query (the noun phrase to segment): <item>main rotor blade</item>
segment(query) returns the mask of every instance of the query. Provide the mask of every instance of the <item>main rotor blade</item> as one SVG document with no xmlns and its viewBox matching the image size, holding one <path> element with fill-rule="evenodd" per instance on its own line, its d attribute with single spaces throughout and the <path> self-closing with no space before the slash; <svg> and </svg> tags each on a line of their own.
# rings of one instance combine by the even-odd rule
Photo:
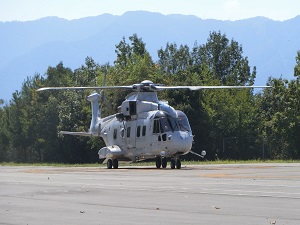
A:
<svg viewBox="0 0 300 225">
<path fill-rule="evenodd" d="M 168 86 L 152 85 L 153 90 L 157 90 L 176 89 L 188 89 L 192 90 L 211 89 L 238 89 L 257 88 L 271 88 L 271 86 Z M 136 91 L 139 87 L 143 87 L 142 85 L 136 84 L 135 85 L 127 86 L 104 86 L 84 87 L 45 87 L 37 89 L 38 92 L 48 90 L 85 90 L 90 89 L 94 90 L 113 89 L 131 89 Z"/>
<path fill-rule="evenodd" d="M 41 92 L 39 91 L 52 90 L 82 90 L 91 89 L 95 90 L 108 89 L 131 89 L 134 87 L 130 86 L 96 86 L 92 87 L 45 87 L 37 89 L 36 91 Z"/>
<path fill-rule="evenodd" d="M 159 90 L 170 89 L 188 89 L 193 90 L 210 89 L 239 89 L 256 88 L 271 88 L 271 86 L 155 86 L 155 88 Z"/>
</svg>

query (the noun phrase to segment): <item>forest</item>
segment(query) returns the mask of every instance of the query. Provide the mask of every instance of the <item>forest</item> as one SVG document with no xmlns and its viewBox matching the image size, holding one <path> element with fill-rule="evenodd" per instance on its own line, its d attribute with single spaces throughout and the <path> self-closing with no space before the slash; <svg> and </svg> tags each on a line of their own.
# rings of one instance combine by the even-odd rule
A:
<svg viewBox="0 0 300 225">
<path fill-rule="evenodd" d="M 0 99 L 0 162 L 35 163 L 93 163 L 98 161 L 97 151 L 105 145 L 100 138 L 94 138 L 70 136 L 60 136 L 58 131 L 87 131 L 90 125 L 91 115 L 90 103 L 85 99 L 91 92 L 86 90 L 76 91 L 56 91 L 36 92 L 37 88 L 49 86 L 102 86 L 106 79 L 106 85 L 128 85 L 147 80 L 167 85 L 253 85 L 256 77 L 256 66 L 251 67 L 247 57 L 243 55 L 242 45 L 234 39 L 230 40 L 220 32 L 210 32 L 206 44 L 198 45 L 196 41 L 192 48 L 174 43 L 168 43 L 157 51 L 158 61 L 153 60 L 146 48 L 146 43 L 136 34 L 121 40 L 115 47 L 116 58 L 112 65 L 108 63 L 101 65 L 90 57 L 86 58 L 84 64 L 74 70 L 65 67 L 62 61 L 54 67 L 49 66 L 44 75 L 35 74 L 25 80 L 20 90 L 13 93 L 9 104 Z M 205 149 L 207 153 L 206 160 L 229 159 L 235 160 L 262 159 L 300 159 L 300 50 L 295 55 L 294 79 L 290 80 L 269 77 L 267 82 L 272 88 L 257 90 L 250 89 L 204 90 L 197 91 L 183 90 L 173 90 L 163 91 L 158 93 L 159 98 L 167 100 L 171 106 L 186 113 L 195 136 L 192 151 L 199 153 Z M 129 92 L 121 90 L 107 90 L 104 95 L 113 106 L 112 110 L 103 107 L 103 116 L 114 113 Z M 184 159 L 198 160 L 197 156 L 188 153 Z"/>
</svg>

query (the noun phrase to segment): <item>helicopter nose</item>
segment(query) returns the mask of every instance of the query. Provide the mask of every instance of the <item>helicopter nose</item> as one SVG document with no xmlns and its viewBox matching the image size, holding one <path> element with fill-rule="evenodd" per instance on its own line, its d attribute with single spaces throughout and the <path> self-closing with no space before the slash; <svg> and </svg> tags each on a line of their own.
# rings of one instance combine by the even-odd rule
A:
<svg viewBox="0 0 300 225">
<path fill-rule="evenodd" d="M 189 139 L 193 136 L 192 135 L 186 132 L 180 132 L 180 139 L 185 140 Z"/>
<path fill-rule="evenodd" d="M 177 140 L 177 144 L 179 148 L 178 150 L 181 152 L 187 153 L 186 152 L 190 151 L 191 147 L 192 147 L 193 137 L 190 133 L 184 132 L 180 132 L 178 137 Z"/>
</svg>

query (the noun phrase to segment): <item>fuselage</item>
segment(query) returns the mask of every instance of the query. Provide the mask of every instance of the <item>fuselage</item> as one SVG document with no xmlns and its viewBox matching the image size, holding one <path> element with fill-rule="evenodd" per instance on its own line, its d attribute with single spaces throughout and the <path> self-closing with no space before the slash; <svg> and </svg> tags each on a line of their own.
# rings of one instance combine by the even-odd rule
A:
<svg viewBox="0 0 300 225">
<path fill-rule="evenodd" d="M 158 101 L 156 92 L 134 92 L 129 95 L 119 108 L 119 113 L 108 118 L 99 119 L 97 127 L 106 145 L 107 146 L 99 150 L 99 158 L 109 158 L 126 159 L 134 161 L 157 157 L 158 156 L 171 158 L 188 153 L 191 149 L 193 140 L 192 132 L 186 115 L 182 112 L 173 108 L 165 101 Z"/>
</svg>

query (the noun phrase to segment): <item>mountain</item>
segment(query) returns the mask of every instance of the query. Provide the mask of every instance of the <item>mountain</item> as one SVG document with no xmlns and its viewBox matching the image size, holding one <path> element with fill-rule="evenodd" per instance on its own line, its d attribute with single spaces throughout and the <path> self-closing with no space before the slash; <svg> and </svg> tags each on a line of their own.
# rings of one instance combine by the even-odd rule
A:
<svg viewBox="0 0 300 225">
<path fill-rule="evenodd" d="M 32 76 L 36 73 L 44 74 L 49 66 L 55 66 L 61 61 L 68 67 L 72 69 L 77 68 L 84 64 L 86 56 L 91 56 L 96 62 L 103 64 L 108 62 L 112 65 L 115 58 L 115 45 L 121 41 L 123 36 L 128 37 L 135 33 L 146 43 L 146 47 L 153 59 L 157 60 L 157 50 L 165 47 L 167 43 L 186 44 L 192 48 L 196 40 L 198 45 L 206 43 L 210 31 L 219 31 L 223 34 L 225 33 L 228 39 L 233 39 L 243 46 L 244 56 L 248 57 L 250 66 L 257 66 L 257 72 L 256 85 L 265 85 L 268 76 L 292 79 L 296 54 L 300 47 L 300 16 L 282 22 L 260 17 L 236 21 L 204 20 L 193 16 L 177 15 L 165 15 L 142 11 L 126 12 L 120 16 L 115 16 L 108 14 L 74 20 L 67 20 L 54 17 L 49 17 L 34 21 L 22 22 L 0 22 L 0 99 L 9 100 L 15 90 L 19 90 L 22 83 L 28 76 Z"/>
</svg>

